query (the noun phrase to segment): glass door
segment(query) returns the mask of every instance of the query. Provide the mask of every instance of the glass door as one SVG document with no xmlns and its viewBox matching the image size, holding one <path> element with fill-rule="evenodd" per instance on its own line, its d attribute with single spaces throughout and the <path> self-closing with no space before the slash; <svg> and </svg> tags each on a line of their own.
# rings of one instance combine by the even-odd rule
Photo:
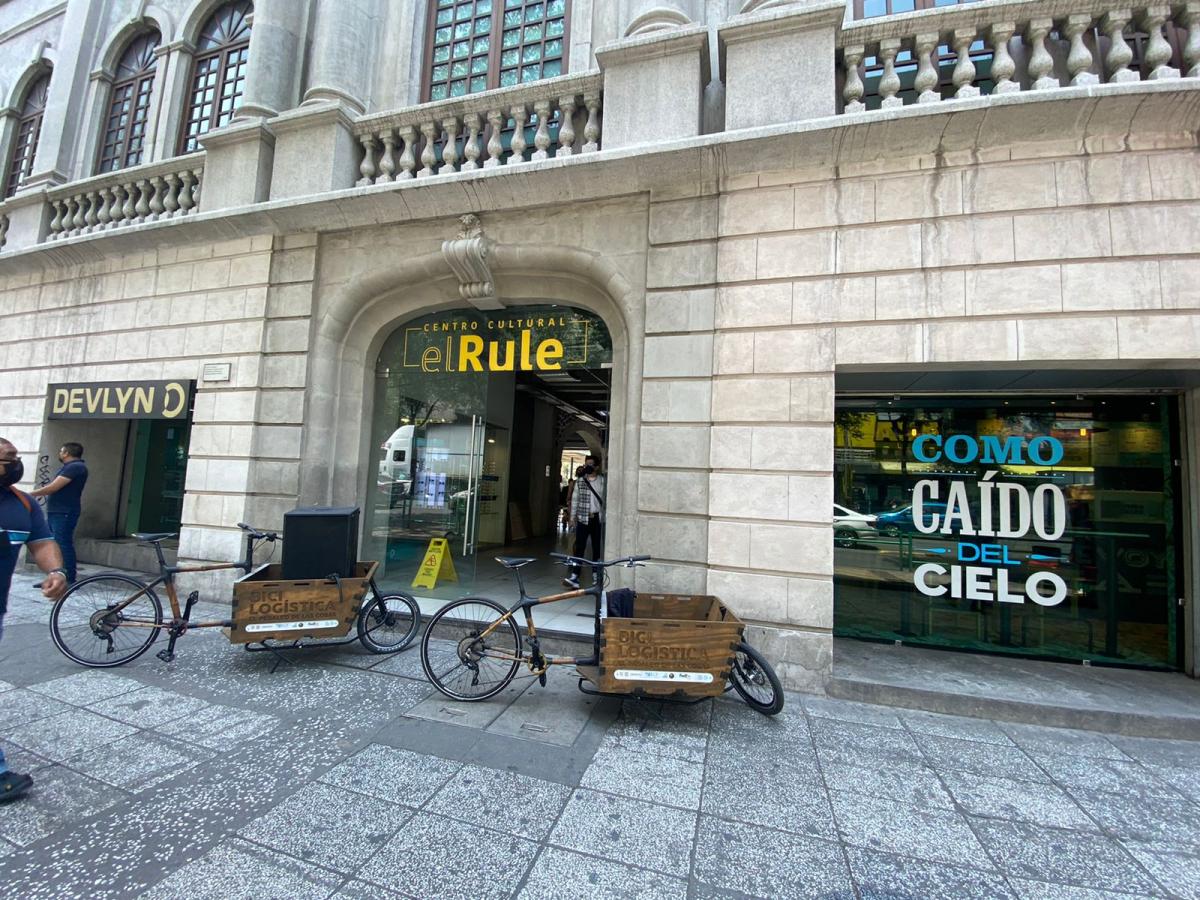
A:
<svg viewBox="0 0 1200 900">
<path fill-rule="evenodd" d="M 391 346 L 405 339 L 404 329 L 386 343 L 377 365 L 372 435 L 377 459 L 371 470 L 374 487 L 368 506 L 363 557 L 381 561 L 380 584 L 426 597 L 449 599 L 474 591 L 488 395 L 487 372 L 429 371 L 427 367 L 405 365 L 402 347 Z"/>
</svg>

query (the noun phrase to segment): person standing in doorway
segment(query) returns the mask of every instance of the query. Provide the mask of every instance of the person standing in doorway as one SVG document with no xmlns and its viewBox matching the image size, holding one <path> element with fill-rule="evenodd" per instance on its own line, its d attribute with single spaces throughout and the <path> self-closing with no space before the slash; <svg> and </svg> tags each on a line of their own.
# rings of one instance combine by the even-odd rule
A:
<svg viewBox="0 0 1200 900">
<path fill-rule="evenodd" d="M 596 561 L 602 559 L 606 478 L 601 474 L 598 456 L 590 455 L 585 458 L 582 476 L 578 478 L 573 486 L 570 501 L 570 524 L 575 530 L 574 556 L 583 557 L 590 540 L 591 546 L 591 560 Z M 570 574 L 562 580 L 565 585 L 574 589 L 579 589 L 580 566 L 571 566 Z"/>
<path fill-rule="evenodd" d="M 80 443 L 69 442 L 62 445 L 58 455 L 62 466 L 51 482 L 31 492 L 34 497 L 48 496 L 47 517 L 50 528 L 61 550 L 69 583 L 77 581 L 77 564 L 74 543 L 74 534 L 81 512 L 81 497 L 88 478 L 88 469 L 82 458 L 84 449 Z"/>
<path fill-rule="evenodd" d="M 3 619 L 7 609 L 8 594 L 20 546 L 24 543 L 35 562 L 48 575 L 42 583 L 42 594 L 49 599 L 57 599 L 67 588 L 67 577 L 59 550 L 48 527 L 40 506 L 14 485 L 23 477 L 24 468 L 15 445 L 0 437 L 0 639 L 3 634 Z M 11 801 L 23 795 L 33 783 L 33 777 L 8 770 L 4 754 L 0 748 L 0 803 Z"/>
</svg>

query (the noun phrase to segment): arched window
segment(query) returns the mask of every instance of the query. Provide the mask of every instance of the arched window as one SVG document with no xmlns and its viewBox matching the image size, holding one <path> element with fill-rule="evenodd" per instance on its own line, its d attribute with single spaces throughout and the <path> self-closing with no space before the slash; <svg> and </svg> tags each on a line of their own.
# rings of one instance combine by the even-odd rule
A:
<svg viewBox="0 0 1200 900">
<path fill-rule="evenodd" d="M 160 42 L 160 36 L 156 30 L 138 36 L 130 43 L 118 64 L 100 155 L 98 172 L 112 171 L 141 163 L 150 105 L 150 100 L 157 62 L 156 51 Z"/>
<path fill-rule="evenodd" d="M 180 152 L 187 153 L 199 149 L 198 137 L 230 122 L 243 94 L 251 28 L 248 18 L 252 12 L 252 4 L 246 0 L 235 0 L 218 8 L 205 24 L 197 41 L 197 54 L 194 60 L 190 85 L 189 103 L 180 142 Z"/>
<path fill-rule="evenodd" d="M 51 73 L 47 72 L 33 81 L 28 87 L 20 111 L 20 116 L 5 182 L 5 198 L 13 195 L 22 181 L 31 171 L 38 141 Z"/>
<path fill-rule="evenodd" d="M 430 0 L 430 18 L 427 28 L 426 61 L 423 88 L 423 99 L 435 101 L 562 75 L 564 71 L 569 21 L 569 0 Z"/>
</svg>

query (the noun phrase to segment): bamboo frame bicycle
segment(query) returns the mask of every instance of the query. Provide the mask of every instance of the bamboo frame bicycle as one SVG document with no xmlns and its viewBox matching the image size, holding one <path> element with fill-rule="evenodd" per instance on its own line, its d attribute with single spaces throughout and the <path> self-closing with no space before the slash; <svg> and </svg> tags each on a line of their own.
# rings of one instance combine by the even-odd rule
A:
<svg viewBox="0 0 1200 900">
<path fill-rule="evenodd" d="M 189 566 L 168 566 L 161 544 L 175 533 L 146 533 L 132 535 L 141 542 L 153 546 L 159 565 L 159 576 L 149 583 L 121 573 L 104 573 L 78 581 L 54 604 L 50 619 L 51 637 L 60 651 L 75 662 L 88 667 L 103 668 L 119 666 L 137 659 L 152 645 L 164 627 L 169 635 L 169 645 L 155 655 L 166 663 L 175 659 L 175 641 L 194 628 L 232 627 L 231 619 L 192 622 L 190 616 L 200 592 L 191 591 L 181 609 L 175 582 L 176 575 L 235 569 L 248 573 L 254 568 L 254 552 L 263 542 L 274 543 L 279 535 L 241 523 L 237 526 L 245 533 L 245 555 L 239 562 Z M 363 603 L 358 616 L 358 638 L 368 650 L 378 653 L 394 652 L 411 642 L 419 629 L 420 617 L 415 601 L 403 595 L 383 595 L 372 578 L 370 595 Z M 154 590 L 163 585 L 170 605 L 171 619 L 164 624 L 162 604 Z M 403 607 L 404 612 L 394 611 L 392 606 Z"/>
<path fill-rule="evenodd" d="M 489 598 L 467 597 L 447 604 L 432 617 L 421 644 L 421 662 L 427 678 L 445 695 L 463 701 L 483 701 L 498 694 L 512 682 L 523 662 L 544 686 L 548 669 L 553 666 L 597 667 L 601 657 L 599 628 L 602 599 L 608 568 L 620 565 L 632 568 L 651 558 L 647 556 L 629 556 L 607 561 L 594 562 L 553 552 L 550 556 L 565 564 L 593 568 L 593 586 L 534 598 L 526 593 L 520 569 L 536 560 L 532 558 L 496 557 L 498 563 L 514 572 L 521 597 L 508 610 Z M 588 657 L 547 657 L 542 653 L 533 614 L 533 608 L 588 595 L 595 598 L 593 653 Z M 768 715 L 777 714 L 783 707 L 783 688 L 767 660 L 755 649 L 741 641 L 733 649 L 727 690 L 734 688 L 750 706 Z M 514 620 L 518 610 L 524 615 L 526 634 L 524 640 Z"/>
</svg>

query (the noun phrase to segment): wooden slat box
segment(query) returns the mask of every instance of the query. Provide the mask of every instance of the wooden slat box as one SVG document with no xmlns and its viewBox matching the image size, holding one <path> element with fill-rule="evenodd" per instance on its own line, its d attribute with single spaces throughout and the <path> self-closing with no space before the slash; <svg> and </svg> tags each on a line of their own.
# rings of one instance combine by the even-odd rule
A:
<svg viewBox="0 0 1200 900">
<path fill-rule="evenodd" d="M 285 641 L 346 636 L 355 622 L 359 607 L 377 567 L 378 562 L 359 562 L 354 577 L 342 579 L 340 592 L 336 583 L 323 579 L 288 581 L 280 580 L 281 566 L 277 564 L 262 566 L 235 582 L 232 608 L 234 625 L 228 632 L 230 642 L 236 644 L 270 640 Z"/>
<path fill-rule="evenodd" d="M 741 638 L 745 625 L 714 596 L 638 593 L 632 618 L 605 617 L 602 628 L 598 689 L 605 692 L 665 697 L 690 697 L 721 696 L 728 680 L 734 646 Z"/>
</svg>

